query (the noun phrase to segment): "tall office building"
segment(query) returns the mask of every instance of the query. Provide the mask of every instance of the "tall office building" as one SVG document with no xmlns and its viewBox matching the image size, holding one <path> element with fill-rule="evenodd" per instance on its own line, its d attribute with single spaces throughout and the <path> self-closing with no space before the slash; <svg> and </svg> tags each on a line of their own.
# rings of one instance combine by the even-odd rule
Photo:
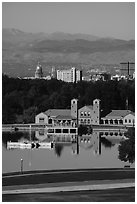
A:
<svg viewBox="0 0 137 204">
<path fill-rule="evenodd" d="M 77 82 L 82 80 L 82 71 L 78 70 L 77 71 L 75 67 L 70 68 L 72 69 L 66 70 L 57 70 L 57 79 L 60 80 L 67 82 L 74 82 L 72 83 Z"/>
<path fill-rule="evenodd" d="M 55 67 L 52 67 L 51 76 L 51 78 L 55 78 L 56 79 L 57 78 L 57 74 L 56 69 Z"/>
</svg>

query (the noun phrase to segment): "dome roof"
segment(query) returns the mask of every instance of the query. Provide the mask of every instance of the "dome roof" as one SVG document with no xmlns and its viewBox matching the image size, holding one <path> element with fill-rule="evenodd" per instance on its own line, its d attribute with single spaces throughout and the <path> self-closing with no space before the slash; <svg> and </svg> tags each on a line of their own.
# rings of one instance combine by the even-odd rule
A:
<svg viewBox="0 0 137 204">
<path fill-rule="evenodd" d="M 35 78 L 39 78 L 43 77 L 42 67 L 38 61 L 38 64 L 36 68 L 35 74 Z"/>
<path fill-rule="evenodd" d="M 42 70 L 42 67 L 38 61 L 38 64 L 36 68 L 36 70 Z"/>
</svg>

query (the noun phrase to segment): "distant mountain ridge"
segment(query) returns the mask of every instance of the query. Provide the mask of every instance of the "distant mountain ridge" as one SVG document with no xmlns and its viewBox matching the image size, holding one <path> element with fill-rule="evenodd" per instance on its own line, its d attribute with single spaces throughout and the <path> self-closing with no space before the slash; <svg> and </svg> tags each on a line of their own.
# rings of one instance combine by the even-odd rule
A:
<svg viewBox="0 0 137 204">
<path fill-rule="evenodd" d="M 61 32 L 47 33 L 42 32 L 34 33 L 28 33 L 17 29 L 11 28 L 4 28 L 2 31 L 3 36 L 3 40 L 7 40 L 7 36 L 8 37 L 12 38 L 17 37 L 23 40 L 24 39 L 28 37 L 29 38 L 33 38 L 31 39 L 38 38 L 42 38 L 42 37 L 49 40 L 68 40 L 85 39 L 85 40 L 94 41 L 100 39 L 98 36 L 91 35 L 87 34 L 83 34 L 79 33 L 73 34 Z"/>
<path fill-rule="evenodd" d="M 77 64 L 81 63 L 90 64 L 102 64 L 100 63 L 109 64 L 117 64 L 123 61 L 135 61 L 135 40 L 129 40 L 129 41 L 111 38 L 100 38 L 96 36 L 84 34 L 71 34 L 59 32 L 54 33 L 50 34 L 40 32 L 38 33 L 29 33 L 21 31 L 17 29 L 10 29 L 6 28 L 2 30 L 2 52 L 3 50 L 2 56 L 3 64 L 6 64 L 6 69 L 11 69 L 11 64 L 16 67 L 16 64 L 32 64 L 37 63 L 38 59 L 43 63 L 49 63 L 53 64 L 60 63 L 73 63 Z M 5 67 L 3 65 L 3 71 L 4 71 Z"/>
</svg>

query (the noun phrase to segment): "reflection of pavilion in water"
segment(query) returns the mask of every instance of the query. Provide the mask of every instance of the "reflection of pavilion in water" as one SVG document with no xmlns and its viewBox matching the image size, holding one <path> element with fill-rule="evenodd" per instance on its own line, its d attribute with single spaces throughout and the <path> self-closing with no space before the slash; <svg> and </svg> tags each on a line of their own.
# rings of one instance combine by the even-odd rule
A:
<svg viewBox="0 0 137 204">
<path fill-rule="evenodd" d="M 68 146 L 71 148 L 72 154 L 79 154 L 82 149 L 88 150 L 92 149 L 94 154 L 96 155 L 100 155 L 101 153 L 101 143 L 107 147 L 110 147 L 120 142 L 120 140 L 124 138 L 125 140 L 125 132 L 119 131 L 108 131 L 104 130 L 100 131 L 93 131 L 93 133 L 92 134 L 79 136 L 72 134 L 68 135 L 56 134 L 58 135 L 52 134 L 48 135 L 46 130 L 45 129 L 41 129 L 34 132 L 29 131 L 29 140 L 25 138 L 21 138 L 18 142 L 9 142 L 7 143 L 9 148 L 17 148 L 22 149 L 20 148 L 38 149 L 42 148 L 44 149 L 48 148 L 49 149 L 56 150 L 57 145 L 62 147 L 60 148 L 65 148 L 63 147 Z"/>
<path fill-rule="evenodd" d="M 46 132 L 37 131 L 35 132 L 35 136 L 39 141 L 46 142 L 53 142 L 55 146 L 57 144 L 62 144 L 64 146 L 71 146 L 72 152 L 72 154 L 79 154 L 80 147 L 86 150 L 93 148 L 93 152 L 96 154 L 101 154 L 101 142 L 99 132 L 93 132 L 93 134 L 91 135 L 79 136 L 69 135 L 71 136 L 57 135 L 49 135 L 49 137 L 46 133 Z"/>
<path fill-rule="evenodd" d="M 70 135 L 65 136 L 63 135 L 47 135 L 45 131 L 44 130 L 42 131 L 36 131 L 35 133 L 35 137 L 40 141 L 53 142 L 55 146 L 55 144 L 62 144 L 64 148 L 64 146 L 71 146 L 72 152 L 72 154 L 79 154 L 80 148 L 87 150 L 92 149 L 95 155 L 100 155 L 101 153 L 101 142 L 103 142 L 104 140 L 101 141 L 101 138 L 106 138 L 106 139 L 114 144 L 117 143 L 119 143 L 121 139 L 125 139 L 125 131 L 93 131 L 93 133 L 89 135 L 78 136 Z"/>
<path fill-rule="evenodd" d="M 79 138 L 79 145 L 80 147 L 85 149 L 87 150 L 92 148 L 95 155 L 100 155 L 101 153 L 101 141 L 99 132 L 93 132 L 91 136 L 89 135 L 88 137 L 88 135 L 80 137 Z"/>
</svg>

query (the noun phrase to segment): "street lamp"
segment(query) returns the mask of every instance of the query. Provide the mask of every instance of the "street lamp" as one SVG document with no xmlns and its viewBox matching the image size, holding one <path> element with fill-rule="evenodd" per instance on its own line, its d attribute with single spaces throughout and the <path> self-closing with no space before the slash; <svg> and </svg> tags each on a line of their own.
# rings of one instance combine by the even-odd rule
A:
<svg viewBox="0 0 137 204">
<path fill-rule="evenodd" d="M 21 172 L 23 175 L 23 159 L 21 157 Z"/>
</svg>

